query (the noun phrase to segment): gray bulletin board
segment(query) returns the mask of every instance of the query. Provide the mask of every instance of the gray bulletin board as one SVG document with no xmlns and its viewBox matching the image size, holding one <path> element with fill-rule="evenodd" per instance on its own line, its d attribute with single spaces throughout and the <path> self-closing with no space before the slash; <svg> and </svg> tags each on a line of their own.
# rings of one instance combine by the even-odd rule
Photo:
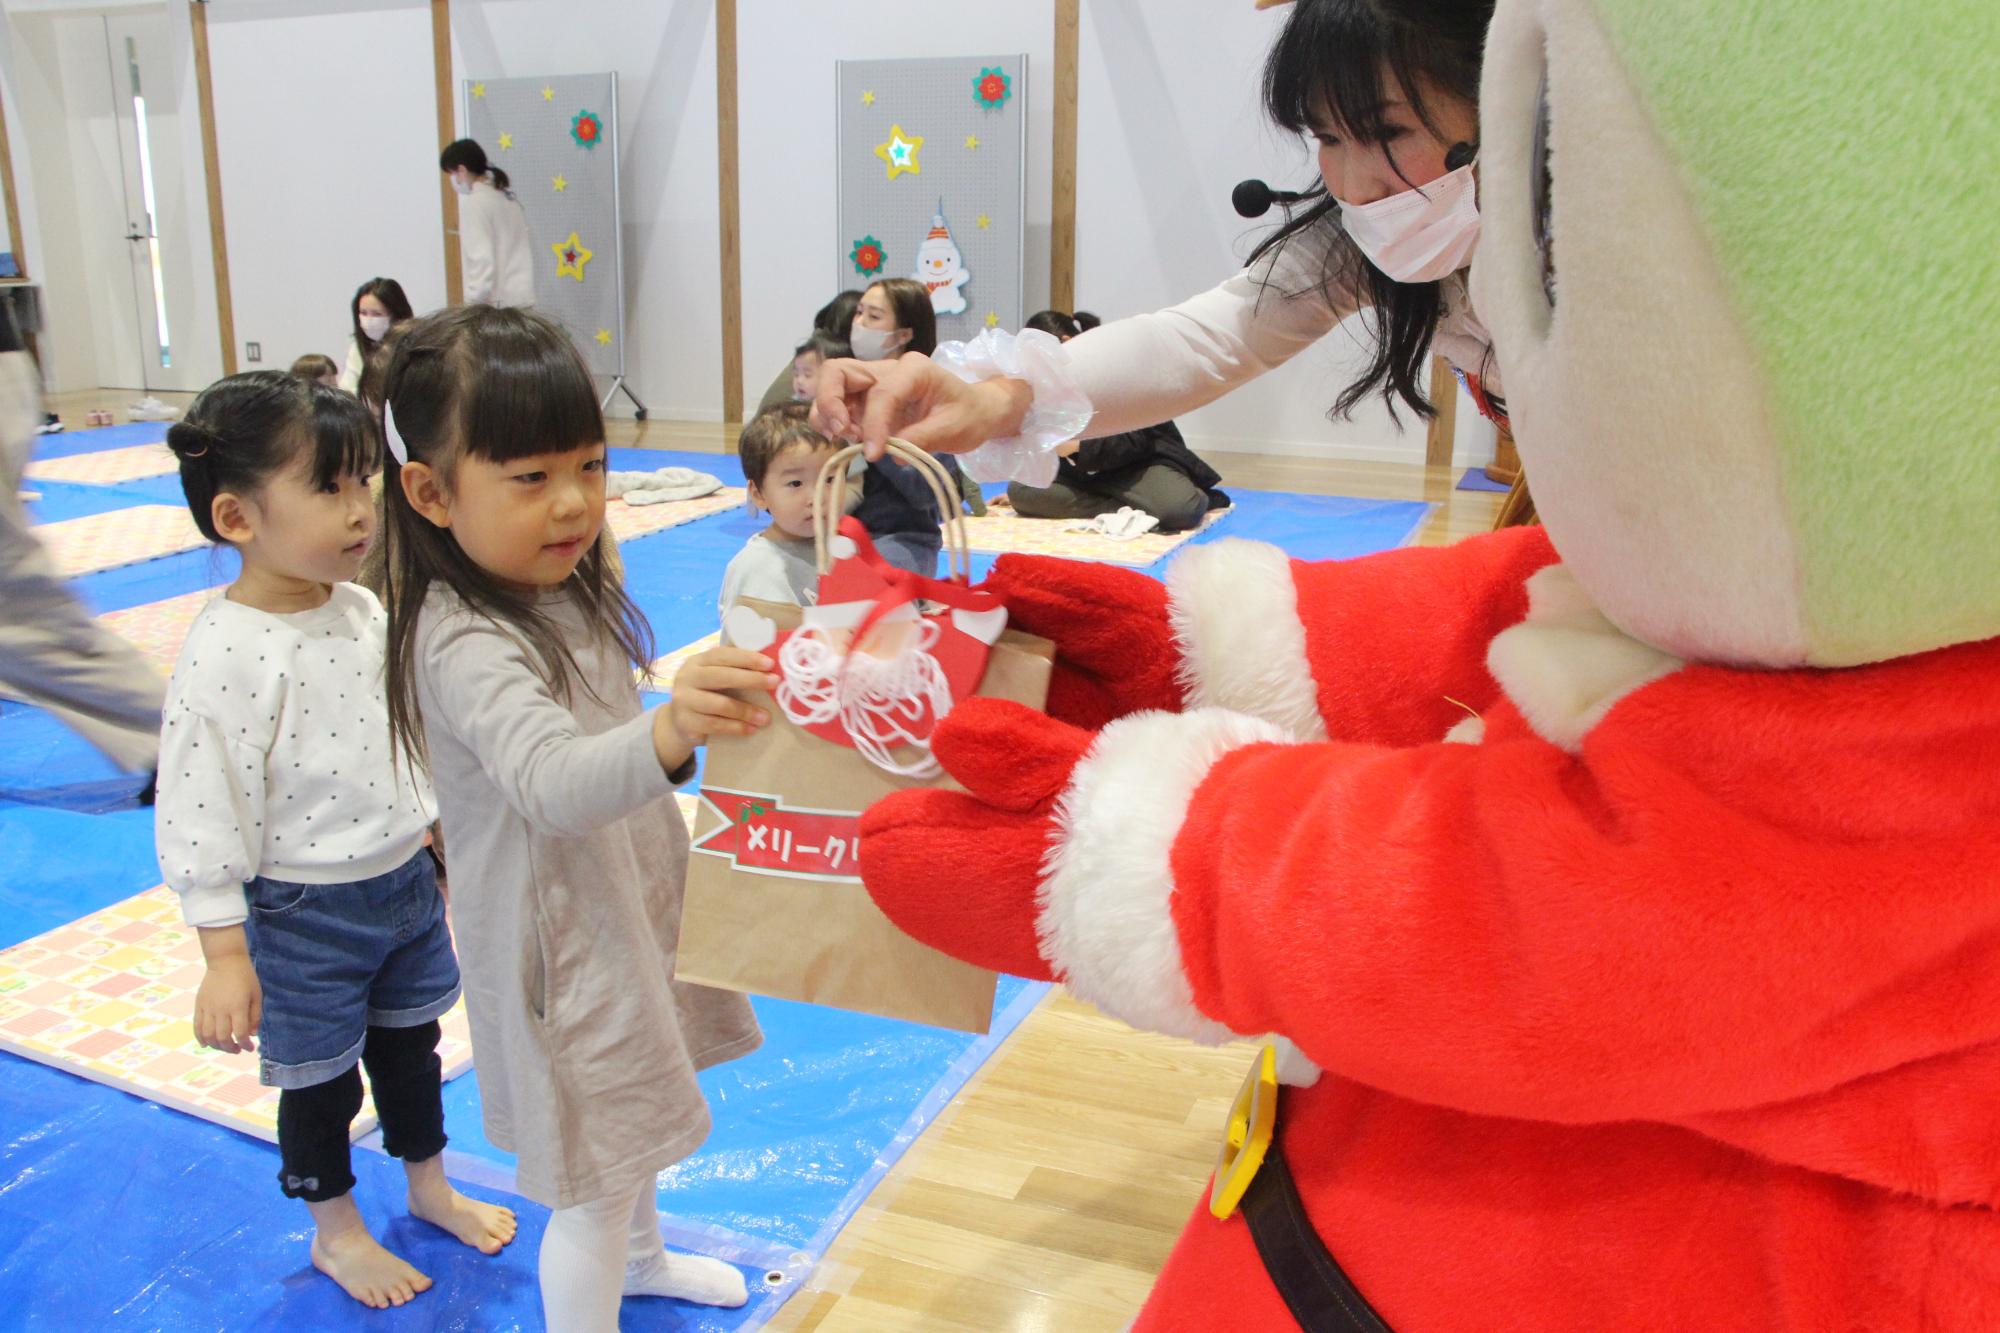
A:
<svg viewBox="0 0 2000 1333">
<path fill-rule="evenodd" d="M 482 145 L 490 163 L 504 170 L 526 215 L 535 259 L 535 307 L 565 324 L 594 374 L 621 379 L 625 373 L 615 73 L 468 80 L 464 81 L 465 133 Z"/>
<path fill-rule="evenodd" d="M 1018 330 L 1023 319 L 1027 73 L 1026 55 L 837 62 L 836 78 L 838 175 L 837 291 L 883 278 L 913 277 L 931 286 L 940 340 L 967 339 L 986 326 Z"/>
</svg>

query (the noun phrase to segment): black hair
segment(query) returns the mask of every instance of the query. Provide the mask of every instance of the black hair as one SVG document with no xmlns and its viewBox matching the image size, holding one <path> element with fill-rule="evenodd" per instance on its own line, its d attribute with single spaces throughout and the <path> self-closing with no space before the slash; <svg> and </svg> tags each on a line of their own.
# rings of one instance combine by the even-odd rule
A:
<svg viewBox="0 0 2000 1333">
<path fill-rule="evenodd" d="M 1078 327 L 1079 332 L 1087 332 L 1099 326 L 1102 322 L 1100 317 L 1089 311 L 1078 310 L 1074 312 L 1072 316 Z"/>
<path fill-rule="evenodd" d="M 863 293 L 862 289 L 849 289 L 843 291 L 823 306 L 814 316 L 813 331 L 829 335 L 844 344 L 848 342 L 854 317 Z"/>
<path fill-rule="evenodd" d="M 793 354 L 794 358 L 810 352 L 820 357 L 821 361 L 852 357 L 852 351 L 848 340 L 817 329 L 796 346 Z"/>
<path fill-rule="evenodd" d="M 1385 144 L 1378 108 L 1398 91 L 1421 123 L 1439 133 L 1425 94 L 1445 95 L 1476 106 L 1484 42 L 1494 9 L 1493 0 L 1299 0 L 1264 64 L 1263 97 L 1267 113 L 1279 127 L 1305 135 L 1328 116 L 1348 135 Z M 1317 176 L 1282 225 L 1253 250 L 1251 263 L 1312 232 L 1332 232 L 1321 281 L 1354 290 L 1369 307 L 1376 344 L 1368 369 L 1338 395 L 1331 415 L 1346 417 L 1362 399 L 1379 390 L 1393 415 L 1398 399 L 1424 419 L 1436 415 L 1426 393 L 1426 355 L 1445 308 L 1439 283 L 1399 283 L 1376 269 L 1340 231 L 1337 205 Z"/>
<path fill-rule="evenodd" d="M 296 464 L 303 453 L 309 458 L 309 481 L 316 489 L 346 477 L 366 478 L 377 469 L 382 450 L 375 426 L 357 398 L 285 371 L 261 370 L 225 377 L 202 390 L 180 419 L 167 429 L 167 444 L 177 457 L 183 493 L 198 530 L 211 542 L 224 543 L 213 522 L 214 498 L 225 493 L 254 497 L 275 475 Z"/>
<path fill-rule="evenodd" d="M 463 165 L 473 176 L 489 175 L 497 188 L 503 191 L 510 189 L 510 179 L 504 170 L 490 163 L 481 145 L 476 141 L 468 138 L 453 141 L 442 150 L 440 156 L 440 169 L 448 174 Z"/>
<path fill-rule="evenodd" d="M 376 277 L 368 280 L 358 287 L 351 300 L 351 318 L 353 335 L 365 356 L 375 351 L 380 344 L 380 340 L 369 338 L 363 331 L 360 322 L 360 301 L 365 296 L 373 296 L 389 313 L 392 329 L 398 324 L 413 318 L 413 310 L 402 287 L 396 280 L 384 277 Z"/>
<path fill-rule="evenodd" d="M 738 456 L 747 482 L 761 487 L 773 462 L 793 445 L 804 444 L 816 449 L 834 446 L 834 441 L 812 427 L 810 420 L 810 403 L 786 403 L 764 410 L 746 424 L 738 440 Z"/>
<path fill-rule="evenodd" d="M 400 327 L 384 379 L 385 402 L 410 461 L 428 465 L 448 491 L 459 463 L 469 455 L 497 463 L 603 444 L 606 431 L 594 384 L 568 333 L 552 319 L 529 309 L 475 305 L 451 308 Z M 425 758 L 415 676 L 415 635 L 418 617 L 433 583 L 450 588 L 469 611 L 518 634 L 535 657 L 552 693 L 566 701 L 581 672 L 562 631 L 529 594 L 511 588 L 472 561 L 449 530 L 434 525 L 413 508 L 402 488 L 401 466 L 391 454 L 385 481 L 385 556 L 389 565 L 387 671 L 392 741 L 413 763 Z M 650 626 L 622 587 L 612 545 L 601 537 L 583 556 L 565 585 L 588 619 L 638 668 L 649 666 L 655 653 Z"/>
<path fill-rule="evenodd" d="M 881 289 L 893 312 L 897 329 L 908 329 L 912 336 L 901 352 L 915 351 L 928 355 L 934 353 L 937 345 L 936 316 L 928 289 L 921 283 L 909 278 L 887 278 L 874 281 L 868 290 Z"/>
<path fill-rule="evenodd" d="M 1024 328 L 1039 330 L 1065 340 L 1076 336 L 1083 331 L 1076 317 L 1054 309 L 1046 309 L 1029 316 L 1024 324 Z"/>
</svg>

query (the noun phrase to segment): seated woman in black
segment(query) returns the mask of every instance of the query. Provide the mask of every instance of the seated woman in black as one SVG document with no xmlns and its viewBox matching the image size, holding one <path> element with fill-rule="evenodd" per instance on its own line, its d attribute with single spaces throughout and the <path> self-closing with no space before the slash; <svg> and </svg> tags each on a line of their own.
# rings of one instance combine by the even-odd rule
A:
<svg viewBox="0 0 2000 1333">
<path fill-rule="evenodd" d="M 1048 488 L 1035 488 L 1012 482 L 1007 491 L 1014 510 L 1024 517 L 1072 519 L 1092 517 L 1130 507 L 1155 516 L 1163 533 L 1197 528 L 1210 510 L 1229 506 L 1230 498 L 1218 488 L 1222 477 L 1187 446 L 1174 423 L 1169 421 L 1134 432 L 1065 444 L 1055 480 Z M 1029 318 L 1025 325 L 1067 341 L 1084 330 L 1081 317 L 1047 309 Z"/>
</svg>

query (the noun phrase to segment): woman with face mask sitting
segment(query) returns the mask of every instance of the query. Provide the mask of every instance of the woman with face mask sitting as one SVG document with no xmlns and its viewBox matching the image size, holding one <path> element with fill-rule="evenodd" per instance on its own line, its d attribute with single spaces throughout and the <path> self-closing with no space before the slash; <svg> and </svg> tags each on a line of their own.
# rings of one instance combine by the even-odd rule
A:
<svg viewBox="0 0 2000 1333">
<path fill-rule="evenodd" d="M 413 318 L 413 310 L 400 284 L 394 279 L 375 277 L 362 284 L 356 291 L 351 302 L 352 333 L 344 366 L 336 386 L 347 393 L 358 393 L 361 379 L 369 360 L 381 348 L 391 328 Z"/>
<path fill-rule="evenodd" d="M 907 465 L 885 458 L 868 463 L 859 506 L 855 512 L 884 558 L 893 565 L 927 577 L 936 577 L 942 541 L 937 503 L 922 478 Z M 849 341 L 855 356 L 862 362 L 888 367 L 910 352 L 927 357 L 937 348 L 936 319 L 929 293 L 921 283 L 905 278 L 878 280 L 863 292 L 850 326 Z M 946 458 L 946 468 L 957 479 L 960 475 L 955 463 Z M 822 376 L 829 367 L 854 363 L 835 361 L 821 367 Z"/>
<path fill-rule="evenodd" d="M 823 430 L 873 446 L 893 433 L 932 451 L 963 454 L 993 440 L 997 447 L 968 465 L 976 475 L 997 480 L 1019 439 L 1046 450 L 1080 428 L 1087 439 L 1133 431 L 1194 410 L 1283 363 L 1366 306 L 1373 354 L 1365 371 L 1337 392 L 1332 412 L 1343 416 L 1373 393 L 1426 419 L 1435 414 L 1424 392 L 1429 353 L 1442 355 L 1457 369 L 1485 413 L 1505 415 L 1489 338 L 1468 303 L 1466 274 L 1478 233 L 1474 172 L 1479 71 L 1492 0 L 1299 0 L 1265 63 L 1263 100 L 1274 123 L 1315 143 L 1319 176 L 1241 273 L 1171 309 L 1108 322 L 1049 355 L 989 334 L 945 358 L 956 370 L 927 359 L 830 363 L 821 376 L 815 406 Z"/>
</svg>

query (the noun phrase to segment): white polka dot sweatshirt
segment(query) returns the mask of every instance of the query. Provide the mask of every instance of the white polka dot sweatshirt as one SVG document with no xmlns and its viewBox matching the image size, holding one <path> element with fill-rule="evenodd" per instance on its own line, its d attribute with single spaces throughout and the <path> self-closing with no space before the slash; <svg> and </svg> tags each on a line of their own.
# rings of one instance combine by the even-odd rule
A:
<svg viewBox="0 0 2000 1333">
<path fill-rule="evenodd" d="M 417 853 L 436 809 L 428 781 L 392 763 L 383 668 L 387 618 L 375 595 L 353 584 L 337 584 L 326 604 L 312 611 L 278 616 L 217 597 L 196 618 L 175 667 L 164 712 L 155 826 L 157 855 L 167 883 L 181 894 L 186 920 L 192 926 L 227 926 L 247 918 L 245 882 L 255 877 L 316 884 L 355 882 L 391 871 Z"/>
</svg>

